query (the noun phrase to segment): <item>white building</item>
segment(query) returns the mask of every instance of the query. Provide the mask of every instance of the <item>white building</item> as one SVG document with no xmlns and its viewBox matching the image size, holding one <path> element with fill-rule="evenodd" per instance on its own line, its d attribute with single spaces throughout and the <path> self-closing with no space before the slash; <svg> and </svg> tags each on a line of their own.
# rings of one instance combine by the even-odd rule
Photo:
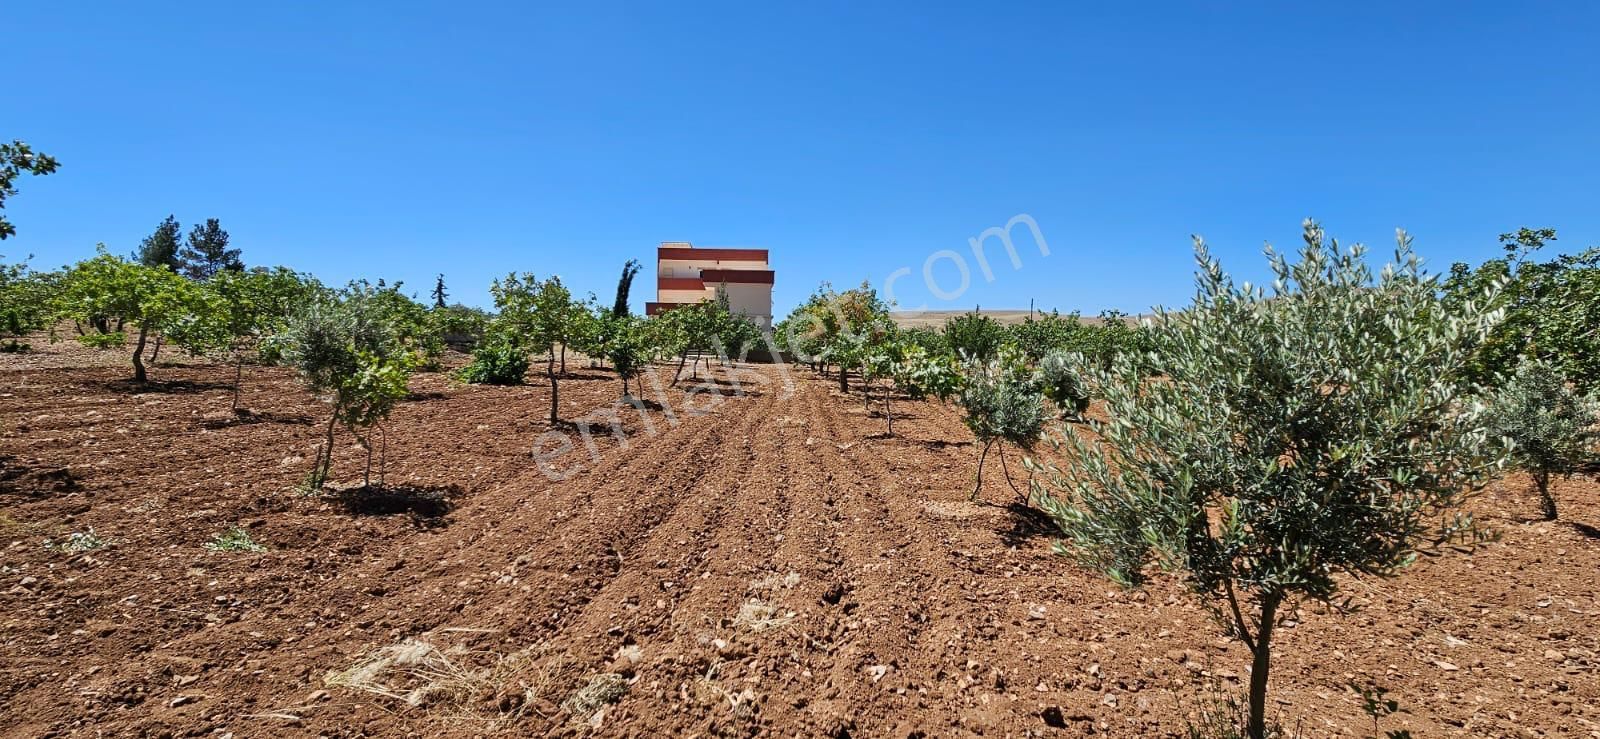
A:
<svg viewBox="0 0 1600 739">
<path fill-rule="evenodd" d="M 748 317 L 764 330 L 770 330 L 772 323 L 772 292 L 775 274 L 769 267 L 767 250 L 736 248 L 697 248 L 686 242 L 662 242 L 658 249 L 656 302 L 647 302 L 646 313 L 651 316 L 678 306 L 715 300 L 718 288 L 726 285 L 730 310 Z"/>
</svg>

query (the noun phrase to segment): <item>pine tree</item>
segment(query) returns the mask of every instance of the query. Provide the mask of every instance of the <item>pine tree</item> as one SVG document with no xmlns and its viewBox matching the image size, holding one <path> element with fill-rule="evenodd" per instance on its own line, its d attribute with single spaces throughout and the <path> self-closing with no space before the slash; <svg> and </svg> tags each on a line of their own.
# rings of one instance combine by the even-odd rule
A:
<svg viewBox="0 0 1600 739">
<path fill-rule="evenodd" d="M 436 284 L 433 290 L 432 295 L 435 307 L 441 309 L 446 307 L 446 302 L 448 295 L 445 285 L 442 273 L 439 273 L 436 279 Z"/>
<path fill-rule="evenodd" d="M 178 257 L 181 226 L 173 215 L 169 215 L 152 234 L 143 240 L 140 247 L 133 256 L 141 264 L 148 267 L 164 267 L 177 273 L 183 265 Z"/>
<path fill-rule="evenodd" d="M 181 271 L 187 277 L 204 282 L 221 271 L 242 271 L 244 267 L 238 249 L 228 249 L 229 233 L 221 228 L 218 219 L 207 219 L 203 225 L 196 225 L 188 236 L 188 242 L 178 256 L 181 261 Z"/>
<path fill-rule="evenodd" d="M 629 295 L 632 281 L 641 267 L 637 260 L 629 259 L 625 264 L 617 288 L 615 300 L 612 311 L 613 316 L 620 317 L 629 315 Z"/>
</svg>

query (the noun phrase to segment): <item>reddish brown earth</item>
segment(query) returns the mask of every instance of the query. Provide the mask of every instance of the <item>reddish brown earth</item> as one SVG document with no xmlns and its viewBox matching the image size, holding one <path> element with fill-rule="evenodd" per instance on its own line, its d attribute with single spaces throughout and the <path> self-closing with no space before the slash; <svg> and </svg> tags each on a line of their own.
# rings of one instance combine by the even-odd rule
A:
<svg viewBox="0 0 1600 739">
<path fill-rule="evenodd" d="M 17 736 L 307 736 L 524 734 L 893 736 L 1042 735 L 1178 736 L 1201 705 L 1239 690 L 1247 656 L 1174 581 L 1126 592 L 1051 552 L 1049 533 L 1019 509 L 967 502 L 975 452 L 953 409 L 900 401 L 895 436 L 830 382 L 769 367 L 718 373 L 718 393 L 653 392 L 648 414 L 622 406 L 623 441 L 602 425 L 592 435 L 595 459 L 571 426 L 572 451 L 553 463 L 572 477 L 553 482 L 529 454 L 546 428 L 547 388 L 458 386 L 442 374 L 421 374 L 387 426 L 387 489 L 356 506 L 294 492 L 314 451 L 324 408 L 281 369 L 247 369 L 243 420 L 228 414 L 228 368 L 201 364 L 159 367 L 152 387 L 127 386 L 122 362 L 57 346 L 31 356 L 0 355 L 0 732 Z M 1600 486 L 1581 480 L 1558 485 L 1565 521 L 1544 523 L 1522 478 L 1493 485 L 1475 505 L 1503 537 L 1475 553 L 1428 558 L 1397 580 L 1346 583 L 1361 611 L 1339 616 L 1306 606 L 1281 633 L 1271 686 L 1275 718 L 1306 736 L 1371 735 L 1351 682 L 1381 684 L 1406 710 L 1382 726 L 1430 736 L 1600 736 L 1600 530 Z M 576 368 L 561 390 L 565 419 L 613 407 L 620 386 L 609 372 Z M 567 700 L 604 672 L 626 691 L 596 713 Z M 211 552 L 203 544 L 236 522 L 269 552 Z M 43 544 L 91 528 L 112 544 L 81 554 L 61 553 Z M 358 483 L 363 452 L 341 431 L 335 480 Z M 997 473 L 984 494 L 997 504 L 1013 497 Z M 411 661 L 371 664 L 401 644 Z"/>
</svg>

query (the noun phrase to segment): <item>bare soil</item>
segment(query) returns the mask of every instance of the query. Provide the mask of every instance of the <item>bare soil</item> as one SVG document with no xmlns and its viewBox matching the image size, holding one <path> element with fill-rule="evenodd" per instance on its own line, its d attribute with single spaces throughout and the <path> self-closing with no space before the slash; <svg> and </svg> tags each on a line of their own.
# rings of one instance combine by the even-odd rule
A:
<svg viewBox="0 0 1600 739">
<path fill-rule="evenodd" d="M 894 438 L 883 436 L 883 420 L 824 380 L 780 368 L 745 366 L 671 389 L 646 383 L 648 403 L 620 406 L 615 375 L 571 362 L 561 390 L 563 419 L 618 417 L 622 429 L 545 426 L 548 387 L 464 387 L 443 374 L 421 374 L 383 432 L 387 464 L 381 487 L 358 488 L 366 452 L 341 430 L 334 471 L 343 495 L 306 496 L 295 491 L 315 451 L 326 409 L 281 368 L 246 368 L 243 417 L 228 412 L 232 368 L 201 363 L 158 366 L 151 386 L 130 386 L 125 362 L 58 344 L 31 355 L 0 355 L 0 734 L 11 736 L 239 736 L 514 735 L 1179 736 L 1203 706 L 1241 689 L 1247 654 L 1175 580 L 1126 592 L 1052 552 L 1049 528 L 1019 505 L 996 467 L 979 505 L 968 501 L 976 453 L 953 408 L 900 400 Z M 1360 611 L 1341 615 L 1306 605 L 1280 634 L 1272 681 L 1275 719 L 1306 736 L 1369 736 L 1373 729 L 1349 683 L 1381 685 L 1406 710 L 1382 725 L 1421 736 L 1600 736 L 1600 485 L 1581 479 L 1557 484 L 1564 520 L 1544 523 L 1524 478 L 1494 484 L 1474 505 L 1502 536 L 1476 552 L 1427 558 L 1396 580 L 1345 583 Z M 238 524 L 267 552 L 211 551 L 206 542 Z M 44 545 L 92 529 L 108 545 L 75 554 Z M 573 449 L 548 465 L 568 478 L 553 481 L 532 455 L 565 437 Z"/>
</svg>

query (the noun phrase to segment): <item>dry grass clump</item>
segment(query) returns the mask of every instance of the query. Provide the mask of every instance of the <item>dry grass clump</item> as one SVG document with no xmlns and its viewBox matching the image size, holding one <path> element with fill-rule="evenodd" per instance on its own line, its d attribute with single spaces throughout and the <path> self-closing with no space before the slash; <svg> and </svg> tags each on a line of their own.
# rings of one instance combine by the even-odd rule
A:
<svg viewBox="0 0 1600 739">
<path fill-rule="evenodd" d="M 531 712 L 550 717 L 538 709 L 577 675 L 577 667 L 571 659 L 540 660 L 537 650 L 527 649 L 505 655 L 454 647 L 443 650 L 423 639 L 411 639 L 375 650 L 344 670 L 327 672 L 324 684 L 379 696 L 447 719 L 483 721 L 492 729 L 506 727 Z"/>
</svg>

